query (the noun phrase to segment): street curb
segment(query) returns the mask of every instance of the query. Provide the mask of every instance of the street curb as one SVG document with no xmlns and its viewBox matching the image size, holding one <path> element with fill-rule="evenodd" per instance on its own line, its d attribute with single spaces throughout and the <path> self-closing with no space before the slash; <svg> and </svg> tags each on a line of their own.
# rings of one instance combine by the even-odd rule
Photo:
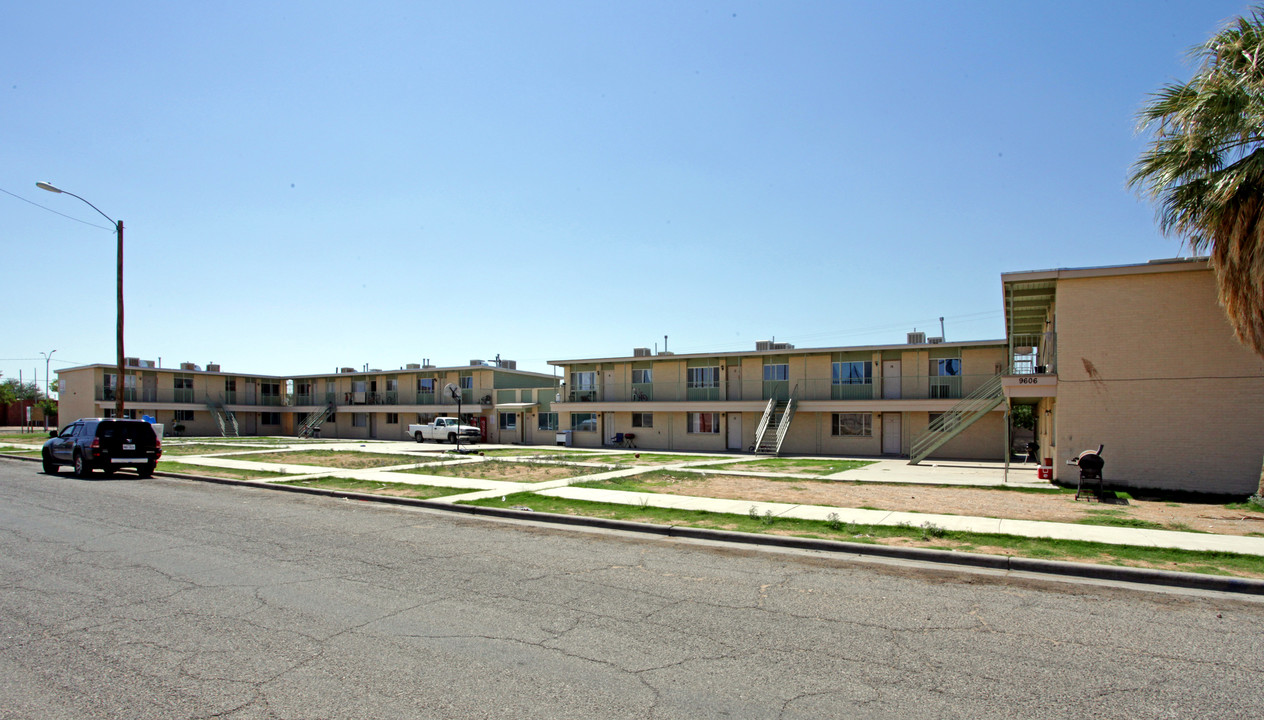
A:
<svg viewBox="0 0 1264 720">
<path fill-rule="evenodd" d="M 824 552 L 909 560 L 1012 572 L 1026 572 L 1069 577 L 1166 586 L 1264 596 L 1264 580 L 1218 576 L 1140 568 L 1101 565 L 917 548 L 909 548 L 830 540 L 754 534 L 712 529 L 674 526 L 501 508 L 494 508 L 371 494 L 160 471 L 153 475 L 195 481 L 430 509 L 469 515 L 541 522 L 728 543 L 811 550 Z M 41 458 L 1 455 L 6 459 L 38 462 Z"/>
<path fill-rule="evenodd" d="M 155 474 L 185 479 L 371 502 L 419 507 L 476 516 L 484 516 L 631 532 L 729 543 L 812 550 L 824 552 L 909 560 L 1013 572 L 1026 572 L 1077 578 L 1136 583 L 1264 596 L 1264 580 L 1149 569 L 1079 563 L 917 548 L 909 548 L 830 540 L 753 534 L 722 530 L 633 522 L 629 521 L 447 503 L 443 502 L 241 480 L 161 472 Z"/>
</svg>

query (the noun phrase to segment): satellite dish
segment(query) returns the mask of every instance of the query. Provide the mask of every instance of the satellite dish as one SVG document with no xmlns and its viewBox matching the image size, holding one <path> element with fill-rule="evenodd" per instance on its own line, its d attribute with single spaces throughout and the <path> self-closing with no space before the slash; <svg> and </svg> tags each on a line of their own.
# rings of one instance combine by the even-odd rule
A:
<svg viewBox="0 0 1264 720">
<path fill-rule="evenodd" d="M 460 400 L 461 394 L 459 387 L 453 383 L 449 383 L 445 385 L 444 392 L 445 394 L 454 400 Z"/>
</svg>

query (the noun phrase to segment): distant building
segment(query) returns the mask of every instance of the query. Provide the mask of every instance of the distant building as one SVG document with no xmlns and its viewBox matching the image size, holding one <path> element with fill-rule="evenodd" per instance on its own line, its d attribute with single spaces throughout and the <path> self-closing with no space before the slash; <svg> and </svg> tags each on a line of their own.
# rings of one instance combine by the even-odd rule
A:
<svg viewBox="0 0 1264 720">
<path fill-rule="evenodd" d="M 171 434 L 179 424 L 186 435 L 296 435 L 317 428 L 322 437 L 357 439 L 407 439 L 407 425 L 457 413 L 457 401 L 443 392 L 449 383 L 459 389 L 462 417 L 469 423 L 481 426 L 488 441 L 511 443 L 552 443 L 555 435 L 534 432 L 536 414 L 547 410 L 556 393 L 557 381 L 551 375 L 517 370 L 512 361 L 440 368 L 418 364 L 392 371 L 345 368 L 336 373 L 296 376 L 276 376 L 227 372 L 212 364 L 205 369 L 188 362 L 177 368 L 158 368 L 151 362 L 130 357 L 120 384 L 115 365 L 95 364 L 59 370 L 61 417 L 72 420 L 79 417 L 110 417 L 114 414 L 115 393 L 122 387 L 128 417 L 152 416 Z"/>
</svg>

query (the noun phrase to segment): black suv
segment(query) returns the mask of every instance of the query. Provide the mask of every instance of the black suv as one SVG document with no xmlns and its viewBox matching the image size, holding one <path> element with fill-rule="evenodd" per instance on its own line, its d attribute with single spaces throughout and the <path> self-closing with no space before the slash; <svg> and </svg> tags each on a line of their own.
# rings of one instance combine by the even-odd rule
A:
<svg viewBox="0 0 1264 720">
<path fill-rule="evenodd" d="M 121 467 L 133 467 L 141 478 L 151 477 L 161 453 L 161 442 L 150 423 L 142 420 L 88 418 L 77 420 L 58 433 L 50 432 L 50 440 L 46 441 L 42 450 L 43 469 L 47 473 L 56 473 L 60 465 L 73 465 L 75 476 L 88 477 L 94 468 L 99 468 L 108 476 Z"/>
</svg>

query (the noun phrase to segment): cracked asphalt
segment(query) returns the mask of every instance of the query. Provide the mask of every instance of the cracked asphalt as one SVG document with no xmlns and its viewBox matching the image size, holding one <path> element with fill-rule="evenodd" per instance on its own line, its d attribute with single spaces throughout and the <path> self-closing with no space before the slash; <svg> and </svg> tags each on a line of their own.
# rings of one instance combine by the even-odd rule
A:
<svg viewBox="0 0 1264 720">
<path fill-rule="evenodd" d="M 0 718 L 822 718 L 1258 718 L 1264 670 L 1264 603 L 1207 593 L 1161 592 L 869 563 L 817 554 L 771 551 L 528 525 L 366 503 L 166 479 L 78 479 L 43 475 L 33 464 L 0 460 Z"/>
</svg>

